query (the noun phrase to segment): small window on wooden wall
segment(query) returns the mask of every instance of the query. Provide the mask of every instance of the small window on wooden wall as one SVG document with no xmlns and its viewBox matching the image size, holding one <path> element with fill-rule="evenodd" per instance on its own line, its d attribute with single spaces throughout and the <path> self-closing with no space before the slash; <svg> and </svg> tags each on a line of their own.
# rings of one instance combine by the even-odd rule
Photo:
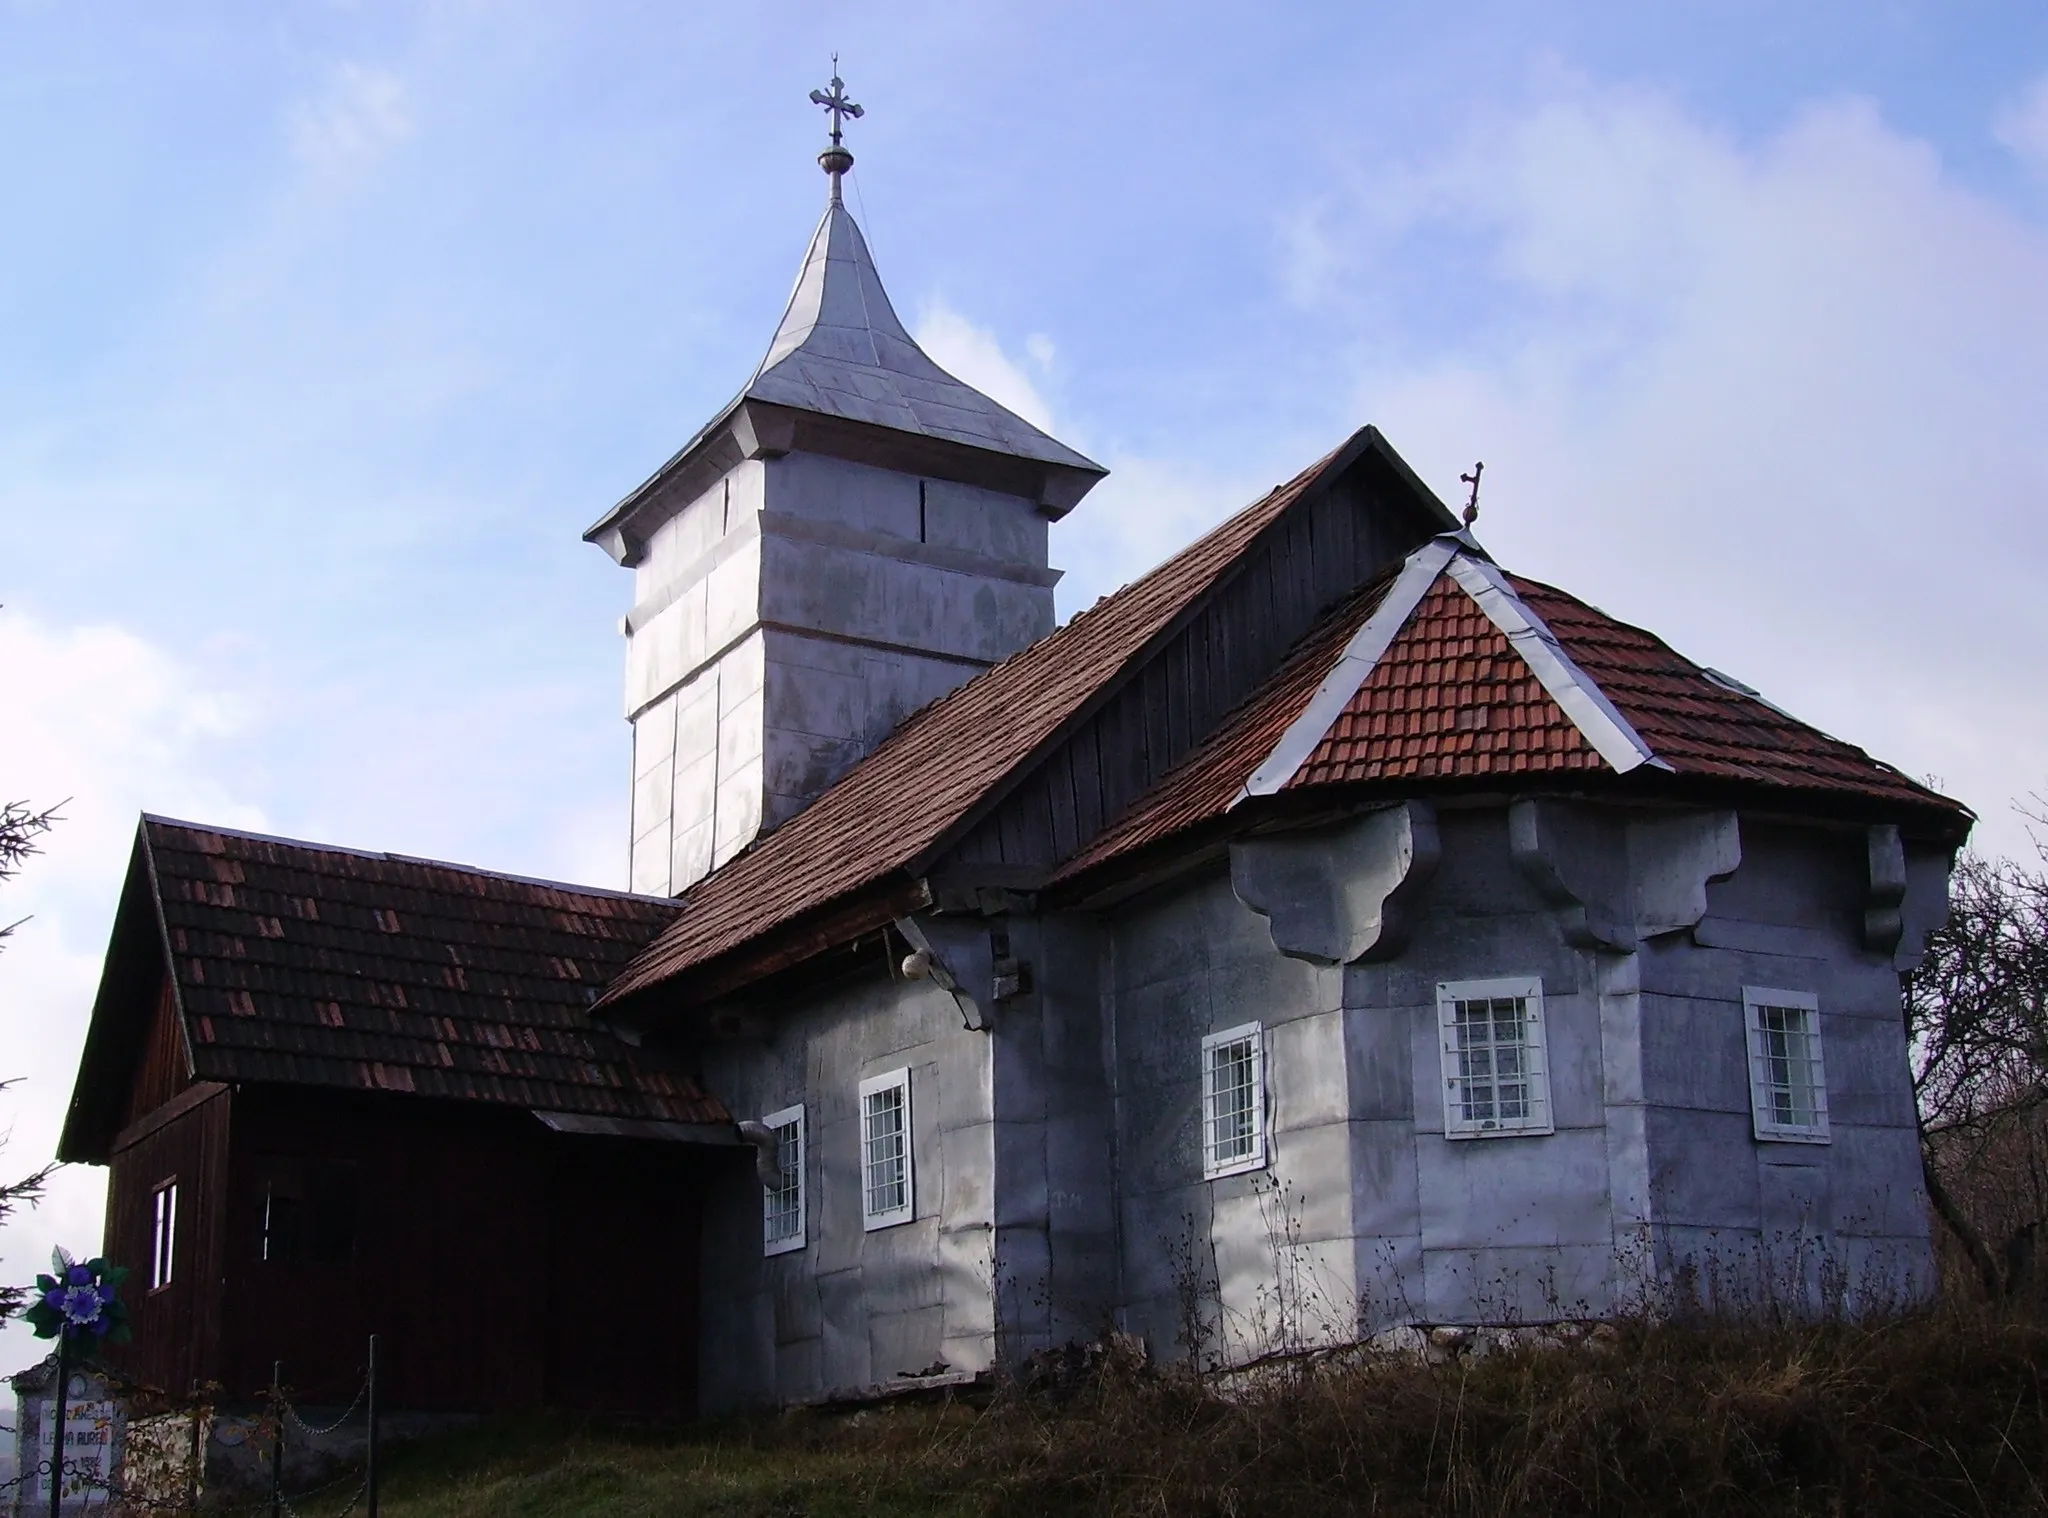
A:
<svg viewBox="0 0 2048 1518">
<path fill-rule="evenodd" d="M 153 1192 L 152 1223 L 149 1278 L 150 1290 L 157 1290 L 169 1285 L 173 1279 L 177 1225 L 178 1183 L 173 1178 L 160 1184 Z"/>
<path fill-rule="evenodd" d="M 353 1258 L 357 1228 L 358 1199 L 355 1166 L 346 1162 L 276 1159 L 266 1164 L 260 1204 L 259 1257 L 266 1263 L 346 1264 Z"/>
</svg>

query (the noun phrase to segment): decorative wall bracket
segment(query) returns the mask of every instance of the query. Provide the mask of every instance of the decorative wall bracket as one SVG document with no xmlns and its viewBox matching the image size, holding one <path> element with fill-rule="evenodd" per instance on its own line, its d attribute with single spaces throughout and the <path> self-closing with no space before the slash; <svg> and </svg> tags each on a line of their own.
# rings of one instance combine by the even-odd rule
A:
<svg viewBox="0 0 2048 1518">
<path fill-rule="evenodd" d="M 1867 830 L 1868 889 L 1863 914 L 1863 940 L 1866 948 L 1892 956 L 1895 968 L 1901 971 L 1915 970 L 1925 957 L 1927 937 L 1947 920 L 1953 853 L 1947 849 L 1908 847 L 1895 825 L 1871 825 Z"/>
<path fill-rule="evenodd" d="M 1513 802 L 1509 812 L 1510 854 L 1516 868 L 1556 913 L 1566 940 L 1577 947 L 1621 954 L 1634 951 L 1643 939 L 1690 928 L 1707 915 L 1706 885 L 1735 871 L 1741 860 L 1739 823 L 1734 810 L 1717 810 L 1636 815 L 1544 798 Z"/>
<path fill-rule="evenodd" d="M 1440 848 L 1434 806 L 1410 800 L 1334 827 L 1239 839 L 1229 846 L 1232 887 L 1243 904 L 1267 919 L 1272 940 L 1280 953 L 1324 966 L 1391 957 L 1402 951 L 1412 928 L 1415 903 L 1439 862 Z"/>
</svg>

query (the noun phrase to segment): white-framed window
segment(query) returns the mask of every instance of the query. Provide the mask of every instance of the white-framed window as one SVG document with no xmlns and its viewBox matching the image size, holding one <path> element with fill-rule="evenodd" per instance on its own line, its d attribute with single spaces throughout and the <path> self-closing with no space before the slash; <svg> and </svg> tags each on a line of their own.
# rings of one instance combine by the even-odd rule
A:
<svg viewBox="0 0 2048 1518">
<path fill-rule="evenodd" d="M 914 1182 L 911 1143 L 911 1105 L 910 1072 L 907 1067 L 862 1081 L 859 1087 L 862 1154 L 862 1210 L 864 1229 L 872 1230 L 910 1221 L 914 1215 Z"/>
<path fill-rule="evenodd" d="M 1745 986 L 1743 990 L 1748 1047 L 1754 1136 L 1759 1140 L 1816 1143 L 1829 1143 L 1827 1097 L 1817 998 L 1811 993 Z"/>
<path fill-rule="evenodd" d="M 1264 1036 L 1262 1025 L 1252 1022 L 1204 1037 L 1201 1047 L 1203 1074 L 1202 1129 L 1204 1177 L 1212 1179 L 1262 1168 L 1267 1163 Z"/>
<path fill-rule="evenodd" d="M 781 1177 L 780 1184 L 764 1188 L 764 1255 L 775 1255 L 801 1249 L 806 1243 L 806 1205 L 805 1174 L 807 1141 L 804 1108 L 798 1104 L 764 1116 L 761 1121 L 776 1137 L 775 1161 Z"/>
<path fill-rule="evenodd" d="M 1439 983 L 1437 993 L 1444 1088 L 1446 1137 L 1455 1139 L 1553 1133 L 1554 1127 L 1549 1082 L 1541 979 L 1527 976 Z"/>
<path fill-rule="evenodd" d="M 174 1178 L 156 1186 L 153 1194 L 151 1251 L 150 1256 L 150 1290 L 159 1289 L 170 1284 L 173 1278 L 177 1221 L 178 1183 Z"/>
</svg>

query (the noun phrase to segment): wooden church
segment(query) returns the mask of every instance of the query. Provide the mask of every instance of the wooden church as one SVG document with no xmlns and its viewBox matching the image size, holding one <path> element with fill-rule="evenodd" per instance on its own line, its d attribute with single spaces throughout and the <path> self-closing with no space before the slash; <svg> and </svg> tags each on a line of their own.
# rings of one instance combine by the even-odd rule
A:
<svg viewBox="0 0 2048 1518">
<path fill-rule="evenodd" d="M 1853 1311 L 1926 1293 L 1932 1268 L 1899 987 L 1945 907 L 1967 810 L 1588 604 L 1501 567 L 1370 426 L 1134 583 L 1056 627 L 1048 533 L 1105 471 L 934 365 L 899 322 L 841 192 L 843 92 L 834 80 L 828 204 L 765 358 L 731 403 L 587 534 L 633 574 L 625 675 L 633 748 L 630 895 L 143 817 L 62 1142 L 62 1157 L 111 1167 L 105 1253 L 135 1268 L 129 1374 L 175 1391 L 208 1380 L 253 1397 L 281 1358 L 302 1396 L 352 1386 L 365 1335 L 383 1335 L 393 1407 L 471 1411 L 555 1405 L 687 1414 L 968 1377 L 1114 1326 L 1158 1354 L 1247 1360 L 1277 1342 L 1339 1342 L 1438 1325 L 1585 1319 L 1684 1298 Z M 631 1298 L 617 1332 L 586 1331 L 593 1294 Z"/>
</svg>

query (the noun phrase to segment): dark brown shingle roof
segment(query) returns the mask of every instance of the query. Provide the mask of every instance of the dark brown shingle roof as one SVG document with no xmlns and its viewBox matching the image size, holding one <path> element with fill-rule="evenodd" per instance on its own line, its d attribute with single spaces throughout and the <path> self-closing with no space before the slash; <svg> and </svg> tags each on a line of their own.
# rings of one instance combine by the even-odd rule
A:
<svg viewBox="0 0 2048 1518">
<path fill-rule="evenodd" d="M 600 988 L 678 911 L 673 902 L 501 875 L 439 862 L 329 848 L 146 817 L 140 856 L 151 876 L 196 1079 L 313 1085 L 487 1102 L 595 1116 L 691 1123 L 730 1121 L 722 1106 L 681 1075 L 646 1067 L 625 1045 L 589 1022 L 588 1007 Z"/>
</svg>

